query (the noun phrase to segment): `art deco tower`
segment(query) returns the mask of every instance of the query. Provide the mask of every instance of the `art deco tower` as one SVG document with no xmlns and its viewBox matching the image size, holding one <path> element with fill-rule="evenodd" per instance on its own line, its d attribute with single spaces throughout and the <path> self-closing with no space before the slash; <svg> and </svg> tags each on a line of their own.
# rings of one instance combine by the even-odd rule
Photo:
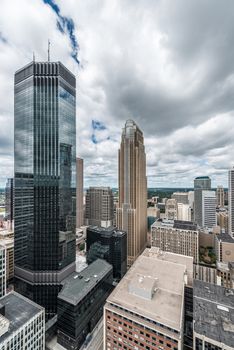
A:
<svg viewBox="0 0 234 350">
<path fill-rule="evenodd" d="M 76 220 L 75 216 L 76 170 L 76 123 L 75 118 L 76 80 L 74 75 L 59 62 L 32 62 L 15 73 L 15 148 L 14 152 L 15 168 L 15 264 L 16 290 L 46 308 L 47 318 L 53 316 L 57 309 L 57 295 L 61 287 L 61 281 L 68 275 L 75 270 L 75 228 Z"/>
<path fill-rule="evenodd" d="M 126 231 L 128 236 L 128 266 L 132 265 L 138 255 L 142 252 L 146 245 L 147 239 L 147 189 L 146 166 L 146 159 L 143 134 L 134 121 L 128 120 L 123 128 L 122 137 L 119 153 L 119 204 L 116 212 L 117 226 L 120 230 Z"/>
</svg>

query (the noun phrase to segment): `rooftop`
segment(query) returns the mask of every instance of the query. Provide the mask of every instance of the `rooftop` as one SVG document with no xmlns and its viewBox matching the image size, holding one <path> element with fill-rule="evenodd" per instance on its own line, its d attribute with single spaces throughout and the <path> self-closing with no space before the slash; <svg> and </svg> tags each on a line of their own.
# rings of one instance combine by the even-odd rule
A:
<svg viewBox="0 0 234 350">
<path fill-rule="evenodd" d="M 234 240 L 228 233 L 222 232 L 220 234 L 216 235 L 216 238 L 220 241 L 228 243 L 234 243 Z"/>
<path fill-rule="evenodd" d="M 210 179 L 209 176 L 199 176 L 195 178 L 195 180 L 200 179 Z"/>
<path fill-rule="evenodd" d="M 222 343 L 234 349 L 234 290 L 211 284 L 197 280 L 194 280 L 194 318 L 195 322 L 194 327 L 195 332 Z"/>
<path fill-rule="evenodd" d="M 106 237 L 111 237 L 112 235 L 117 236 L 121 236 L 125 234 L 126 236 L 126 232 L 125 231 L 121 231 L 117 229 L 117 228 L 113 226 L 107 227 L 93 226 L 89 226 L 88 229 L 88 231 L 94 231 L 103 235 L 108 236 Z"/>
<path fill-rule="evenodd" d="M 186 259 L 186 257 L 170 253 L 163 254 L 160 250 L 151 248 L 144 251 L 138 258 L 109 297 L 107 301 L 137 314 L 142 315 L 152 320 L 178 331 L 181 331 L 182 321 L 183 296 L 184 290 L 184 276 L 187 268 L 185 262 L 188 261 L 192 264 L 192 258 Z"/>
<path fill-rule="evenodd" d="M 70 304 L 77 305 L 94 287 L 108 272 L 112 271 L 112 266 L 105 261 L 101 259 L 97 259 L 91 264 L 79 273 L 76 272 L 72 274 L 63 281 L 63 287 L 59 294 L 58 293 L 58 298 L 63 300 Z"/>
<path fill-rule="evenodd" d="M 9 337 L 13 333 L 16 331 L 37 314 L 42 312 L 45 309 L 28 299 L 17 293 L 13 291 L 0 299 L 0 303 L 5 307 L 5 313 L 4 318 L 10 322 L 9 327 L 7 332 L 3 334 L 0 338 L 0 343 Z"/>
</svg>

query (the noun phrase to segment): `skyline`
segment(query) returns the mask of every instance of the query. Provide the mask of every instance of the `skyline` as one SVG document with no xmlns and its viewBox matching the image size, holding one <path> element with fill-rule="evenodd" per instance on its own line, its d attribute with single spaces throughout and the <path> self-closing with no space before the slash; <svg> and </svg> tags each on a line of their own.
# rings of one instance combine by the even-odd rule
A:
<svg viewBox="0 0 234 350">
<path fill-rule="evenodd" d="M 212 180 L 212 187 L 219 185 L 227 186 L 228 169 L 233 165 L 232 151 L 234 144 L 232 88 L 234 84 L 233 66 L 234 50 L 230 44 L 233 40 L 234 14 L 234 3 L 228 0 L 224 9 L 219 1 L 192 1 L 188 3 L 181 1 L 174 3 L 167 1 L 149 2 L 146 7 L 142 0 L 134 1 L 134 7 L 130 1 L 101 1 L 89 1 L 85 2 L 36 0 L 33 4 L 28 0 L 8 2 L 3 0 L 0 17 L 0 76 L 1 82 L 0 97 L 1 147 L 0 160 L 2 165 L 0 175 L 0 187 L 4 187 L 7 177 L 13 176 L 13 82 L 14 72 L 31 61 L 35 51 L 36 60 L 47 61 L 47 38 L 51 43 L 51 61 L 61 61 L 77 76 L 77 156 L 84 159 L 84 187 L 95 186 L 106 186 L 117 187 L 118 163 L 117 159 L 123 125 L 127 119 L 133 119 L 144 132 L 147 164 L 148 187 L 192 187 L 194 178 L 200 175 L 209 175 Z M 212 18 L 209 14 L 212 5 Z"/>
</svg>

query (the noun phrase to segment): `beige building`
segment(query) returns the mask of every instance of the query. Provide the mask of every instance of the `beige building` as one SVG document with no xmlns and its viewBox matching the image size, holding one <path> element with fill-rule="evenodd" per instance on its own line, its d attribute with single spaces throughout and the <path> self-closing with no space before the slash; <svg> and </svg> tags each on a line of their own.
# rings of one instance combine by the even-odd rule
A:
<svg viewBox="0 0 234 350">
<path fill-rule="evenodd" d="M 123 128 L 122 137 L 119 153 L 119 204 L 116 213 L 116 223 L 119 230 L 125 230 L 128 234 L 128 266 L 131 266 L 137 257 L 145 248 L 147 240 L 147 189 L 146 166 L 146 159 L 143 133 L 135 123 L 134 121 L 128 120 Z"/>
<path fill-rule="evenodd" d="M 157 220 L 151 227 L 151 233 L 152 245 L 159 248 L 164 251 L 180 254 L 193 257 L 195 263 L 199 263 L 199 233 L 197 229 L 196 225 L 190 222 L 180 221 L 167 221 L 165 220 L 161 222 Z"/>
<path fill-rule="evenodd" d="M 215 236 L 215 247 L 217 260 L 224 263 L 233 262 L 234 262 L 234 240 L 229 234 L 225 233 L 221 233 L 221 234 Z"/>
<path fill-rule="evenodd" d="M 76 158 L 76 204 L 76 227 L 79 228 L 84 224 L 84 207 L 83 198 L 84 194 L 83 183 L 83 159 L 79 158 Z"/>
<path fill-rule="evenodd" d="M 176 199 L 169 199 L 166 201 L 165 208 L 165 218 L 168 220 L 177 220 L 178 218 L 178 210 L 177 203 Z"/>
<path fill-rule="evenodd" d="M 217 219 L 217 225 L 219 225 L 221 229 L 221 230 L 225 230 L 223 231 L 228 232 L 228 212 L 224 211 L 220 211 L 216 213 Z"/>
<path fill-rule="evenodd" d="M 176 200 L 177 202 L 178 203 L 189 204 L 188 199 L 188 192 L 174 192 L 171 196 L 171 198 Z"/>
<path fill-rule="evenodd" d="M 192 258 L 169 253 L 162 254 L 158 249 L 146 249 L 142 255 L 138 257 L 133 265 L 114 290 L 107 300 L 104 309 L 104 350 L 124 349 L 128 350 L 133 349 L 169 349 L 178 350 L 183 349 L 184 313 L 184 297 L 185 287 L 191 279 L 193 265 Z"/>
<path fill-rule="evenodd" d="M 111 187 L 90 187 L 86 193 L 86 206 L 85 211 L 86 225 L 90 225 L 104 227 L 109 227 L 113 225 L 114 215 L 114 206 L 113 193 Z"/>
<path fill-rule="evenodd" d="M 217 206 L 220 207 L 224 207 L 224 190 L 223 186 L 218 186 L 216 190 L 216 194 Z"/>
</svg>

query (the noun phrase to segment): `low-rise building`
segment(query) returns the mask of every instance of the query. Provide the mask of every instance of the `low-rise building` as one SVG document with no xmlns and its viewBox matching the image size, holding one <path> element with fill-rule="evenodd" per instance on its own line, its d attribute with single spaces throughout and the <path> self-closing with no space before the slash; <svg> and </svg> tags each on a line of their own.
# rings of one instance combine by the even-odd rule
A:
<svg viewBox="0 0 234 350">
<path fill-rule="evenodd" d="M 218 261 L 226 263 L 234 261 L 234 239 L 228 233 L 222 232 L 220 234 L 215 236 L 215 244 L 216 256 Z"/>
<path fill-rule="evenodd" d="M 23 350 L 41 350 L 45 349 L 45 315 L 44 308 L 36 304 L 30 300 L 15 292 L 11 292 L 0 299 L 0 350 L 14 350 L 18 349 Z"/>
<path fill-rule="evenodd" d="M 233 335 L 234 329 L 234 291 L 217 285 L 195 280 L 194 283 L 194 338 L 193 349 L 198 350 L 202 350 L 206 349 L 213 350 L 234 350 L 234 339 Z"/>
<path fill-rule="evenodd" d="M 112 266 L 104 260 L 98 259 L 79 273 L 73 273 L 63 282 L 64 286 L 58 295 L 58 325 L 57 340 L 60 345 L 69 350 L 79 350 L 89 333 L 91 333 L 103 314 L 103 306 L 112 289 L 113 275 Z"/>
<path fill-rule="evenodd" d="M 162 252 L 156 248 L 147 249 L 138 258 L 108 298 L 104 308 L 104 350 L 128 349 L 169 349 L 179 350 L 183 348 L 185 308 L 184 298 L 185 292 L 185 286 L 192 282 L 192 275 L 193 265 L 192 258 L 180 255 Z"/>
<path fill-rule="evenodd" d="M 199 233 L 197 229 L 196 225 L 191 222 L 183 221 L 176 220 L 176 221 L 165 220 L 163 221 L 156 221 L 151 227 L 151 233 L 152 245 L 157 247 L 164 251 L 190 256 L 194 257 L 194 263 L 199 263 Z"/>
</svg>

